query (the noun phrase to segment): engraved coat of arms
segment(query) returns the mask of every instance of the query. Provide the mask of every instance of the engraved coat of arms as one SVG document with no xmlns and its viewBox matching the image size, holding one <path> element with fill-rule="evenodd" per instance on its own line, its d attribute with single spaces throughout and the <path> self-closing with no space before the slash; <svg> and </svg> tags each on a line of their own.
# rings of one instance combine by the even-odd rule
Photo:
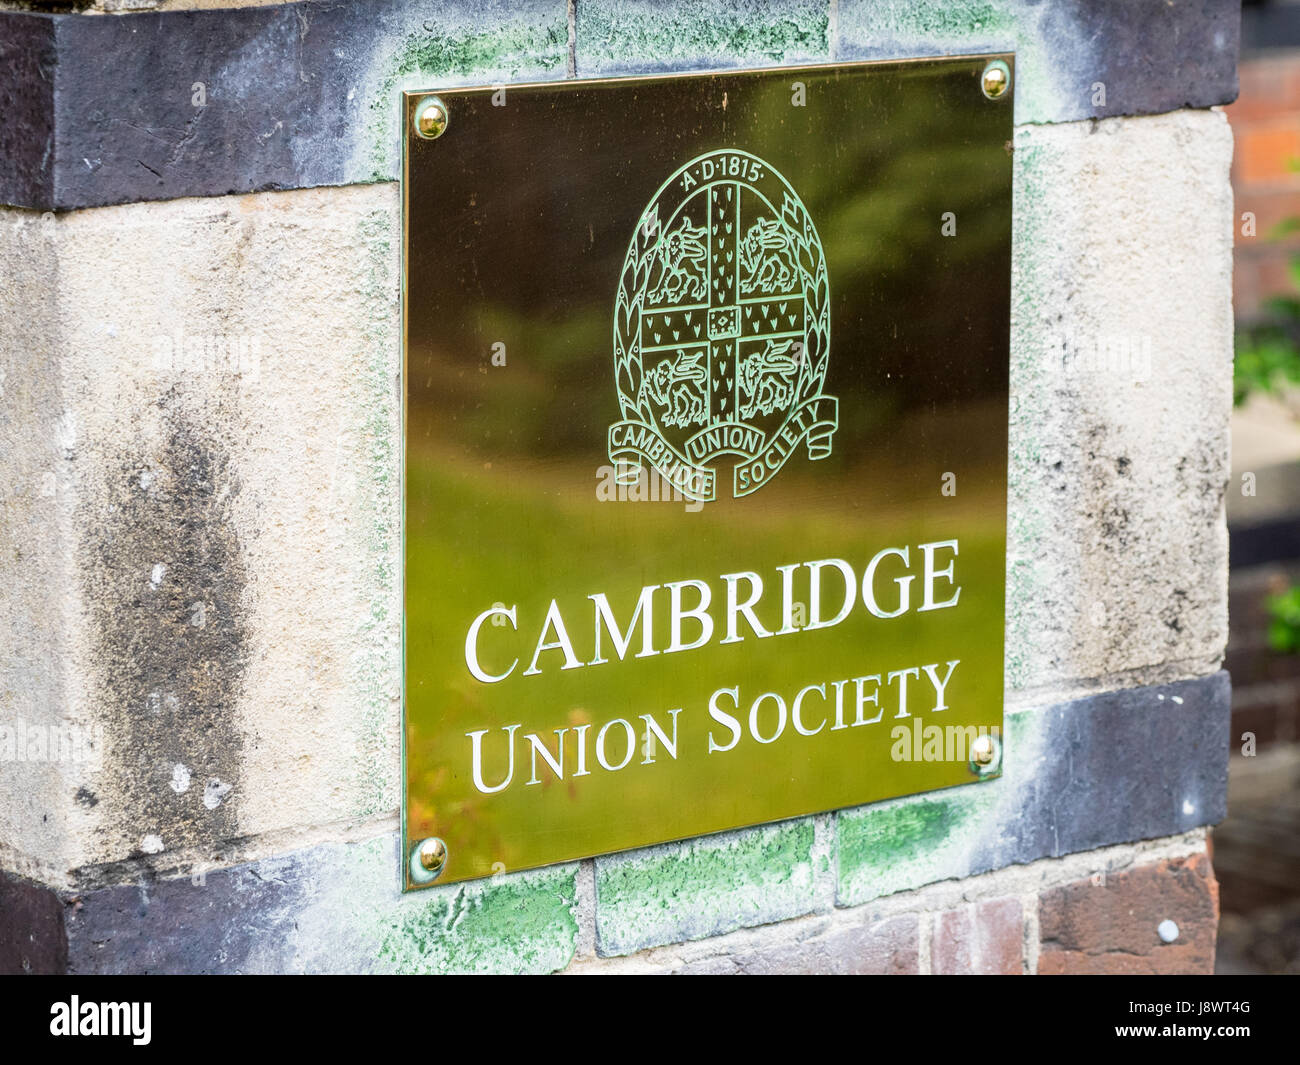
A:
<svg viewBox="0 0 1300 1065">
<path fill-rule="evenodd" d="M 762 159 L 737 149 L 710 151 L 679 168 L 657 191 L 640 219 L 623 264 L 615 307 L 613 337 L 615 377 L 623 419 L 609 428 L 609 452 L 619 483 L 634 484 L 647 464 L 690 499 L 708 502 L 716 498 L 715 463 L 724 456 L 733 460 L 733 496 L 750 495 L 777 474 L 796 447 L 805 446 L 810 460 L 827 457 L 838 418 L 837 399 L 823 393 L 830 342 L 829 282 L 823 249 L 807 209 L 784 177 Z"/>
</svg>

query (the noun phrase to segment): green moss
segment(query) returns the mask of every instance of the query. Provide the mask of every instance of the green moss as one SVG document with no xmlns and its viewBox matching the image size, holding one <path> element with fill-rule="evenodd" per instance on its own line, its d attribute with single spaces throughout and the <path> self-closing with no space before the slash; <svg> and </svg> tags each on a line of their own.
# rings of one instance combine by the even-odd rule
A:
<svg viewBox="0 0 1300 1065">
<path fill-rule="evenodd" d="M 363 751 L 377 752 L 388 749 L 394 669 L 400 667 L 399 651 L 391 645 L 395 633 L 400 633 L 400 617 L 394 617 L 393 600 L 399 586 L 397 559 L 400 549 L 400 501 L 391 489 L 400 468 L 399 410 L 392 386 L 393 354 L 398 348 L 397 315 L 384 310 L 396 307 L 398 279 L 392 253 L 393 215 L 385 210 L 367 212 L 360 225 L 356 246 L 365 249 L 365 306 L 372 311 L 354 330 L 361 340 L 352 360 L 359 370 L 355 410 L 363 412 L 347 453 L 357 488 L 356 506 L 361 515 L 367 570 L 363 584 L 369 595 L 368 613 L 358 629 L 356 643 L 367 651 L 352 658 L 348 688 L 360 696 L 357 704 L 359 741 Z M 390 776 L 378 757 L 362 757 L 356 761 L 360 781 L 357 816 L 379 815 L 392 809 L 399 798 L 389 791 Z"/>
<path fill-rule="evenodd" d="M 1008 544 L 1017 555 L 1007 568 L 1007 590 L 1005 679 L 1007 690 L 1019 689 L 1032 681 L 1031 649 L 1040 643 L 1033 631 L 1040 623 L 1040 605 L 1045 598 L 1037 562 L 1039 547 L 1052 532 L 1047 513 L 1030 502 L 1040 497 L 1044 443 L 1057 432 L 1054 415 L 1055 394 L 1044 359 L 1050 329 L 1043 319 L 1043 309 L 1049 297 L 1043 290 L 1044 281 L 1051 285 L 1052 271 L 1041 269 L 1036 260 L 1060 238 L 1052 229 L 1058 222 L 1043 205 L 1053 203 L 1044 186 L 1057 178 L 1058 170 L 1042 149 L 1019 135 L 1015 146 L 1013 232 L 1014 275 L 1011 347 L 1012 369 L 1012 407 L 1009 439 L 1008 496 L 1018 503 L 1009 509 Z"/>
<path fill-rule="evenodd" d="M 897 800 L 842 813 L 839 817 L 837 847 L 839 863 L 838 899 L 841 904 L 853 905 L 943 879 L 964 876 L 968 871 L 965 860 L 975 822 L 990 811 L 997 797 L 994 784 L 972 784 L 927 797 Z"/>
<path fill-rule="evenodd" d="M 564 6 L 557 3 L 552 21 L 540 25 L 524 21 L 523 17 L 488 30 L 470 31 L 436 27 L 424 33 L 409 33 L 398 44 L 375 85 L 370 104 L 371 181 L 393 180 L 400 156 L 400 94 L 403 89 L 438 88 L 440 83 L 481 84 L 521 80 L 543 79 L 565 71 L 568 57 L 567 18 Z"/>
<path fill-rule="evenodd" d="M 574 957 L 578 930 L 575 911 L 577 865 L 571 865 L 532 874 L 524 874 L 423 892 L 409 898 L 381 934 L 378 956 L 382 967 L 403 973 L 548 973 L 564 968 Z"/>
<path fill-rule="evenodd" d="M 829 4 L 825 2 L 794 2 L 763 5 L 736 0 L 730 3 L 702 5 L 692 4 L 673 5 L 585 2 L 578 6 L 578 63 L 581 72 L 608 67 L 649 64 L 658 67 L 716 57 L 778 61 L 829 55 Z"/>
<path fill-rule="evenodd" d="M 824 872 L 830 865 L 825 857 L 813 858 L 815 831 L 812 819 L 802 819 L 654 848 L 597 862 L 598 932 L 602 954 L 623 954 L 657 945 L 718 935 L 740 928 L 785 919 L 812 911 L 815 900 L 815 866 Z"/>
<path fill-rule="evenodd" d="M 550 70 L 565 62 L 567 55 L 567 26 L 561 18 L 548 26 L 536 26 L 518 22 L 496 29 L 449 37 L 436 32 L 425 35 L 408 34 L 393 70 L 394 77 L 416 73 L 432 77 L 461 76 L 484 71 L 517 73 L 522 69 L 537 66 Z"/>
<path fill-rule="evenodd" d="M 937 37 L 942 39 L 961 38 L 1013 30 L 1017 20 L 1006 3 L 982 0 L 914 0 L 910 3 L 865 4 L 860 7 L 860 18 L 865 25 L 877 27 L 880 31 Z"/>
<path fill-rule="evenodd" d="M 878 811 L 879 816 L 865 817 L 850 823 L 841 834 L 841 855 L 855 865 L 871 864 L 883 866 L 900 861 L 914 861 L 946 840 L 958 818 L 952 803 L 927 801 L 908 804 L 895 809 Z"/>
</svg>

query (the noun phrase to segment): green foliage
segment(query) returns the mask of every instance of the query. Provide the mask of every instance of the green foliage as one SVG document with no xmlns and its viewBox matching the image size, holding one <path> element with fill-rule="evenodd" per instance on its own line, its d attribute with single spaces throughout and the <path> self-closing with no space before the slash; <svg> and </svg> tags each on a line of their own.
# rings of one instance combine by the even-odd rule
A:
<svg viewBox="0 0 1300 1065">
<path fill-rule="evenodd" d="M 1284 384 L 1300 384 L 1300 350 L 1287 332 L 1275 326 L 1238 330 L 1234 374 L 1234 404 L 1240 406 L 1253 393 L 1278 394 Z"/>
<path fill-rule="evenodd" d="M 1279 394 L 1284 385 L 1300 383 L 1300 298 L 1295 294 L 1281 294 L 1266 300 L 1263 305 L 1266 318 L 1260 325 L 1238 329 L 1234 367 L 1234 405 L 1240 405 L 1253 393 Z M 1284 653 L 1300 653 L 1300 585 L 1293 585 L 1286 591 L 1267 600 L 1266 607 L 1269 618 L 1267 638 L 1271 649 Z M 1300 217 L 1290 217 L 1281 221 L 1270 234 L 1271 239 L 1279 240 L 1300 231 Z M 1288 277 L 1292 286 L 1300 293 L 1300 254 L 1289 261 Z M 1292 161 L 1292 169 L 1300 169 L 1296 161 Z"/>
<path fill-rule="evenodd" d="M 1274 651 L 1292 653 L 1300 651 L 1300 585 L 1294 585 L 1285 592 L 1269 598 L 1265 606 L 1270 618 L 1268 629 L 1268 642 Z"/>
<path fill-rule="evenodd" d="M 1300 384 L 1300 298 L 1295 294 L 1280 294 L 1269 299 L 1262 305 L 1266 318 L 1257 325 L 1238 328 L 1234 366 L 1234 405 L 1240 405 L 1254 393 L 1279 394 L 1286 385 Z M 1284 220 L 1274 228 L 1270 238 L 1280 239 L 1300 230 L 1300 217 L 1292 217 Z M 1300 294 L 1300 254 L 1289 262 L 1288 275 L 1291 284 Z"/>
</svg>

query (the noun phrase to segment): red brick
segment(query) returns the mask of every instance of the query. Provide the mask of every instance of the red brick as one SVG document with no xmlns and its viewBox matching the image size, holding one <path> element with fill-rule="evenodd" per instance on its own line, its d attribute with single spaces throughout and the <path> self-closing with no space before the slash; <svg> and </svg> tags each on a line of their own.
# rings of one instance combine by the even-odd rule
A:
<svg viewBox="0 0 1300 1065">
<path fill-rule="evenodd" d="M 1244 184 L 1283 185 L 1300 184 L 1300 175 L 1292 168 L 1295 161 L 1300 158 L 1300 116 L 1288 116 L 1282 120 L 1259 126 L 1249 125 L 1236 134 L 1236 148 L 1240 182 Z"/>
<path fill-rule="evenodd" d="M 815 975 L 912 975 L 919 971 L 919 931 L 917 914 L 909 914 L 875 921 L 867 920 L 858 925 L 819 930 L 793 944 L 779 943 L 738 951 L 732 954 L 689 961 L 673 971 L 681 974 L 702 975 L 733 974 L 767 975 L 788 974 Z"/>
<path fill-rule="evenodd" d="M 1238 180 L 1234 181 L 1235 208 L 1235 238 L 1238 250 L 1250 248 L 1260 252 L 1280 250 L 1300 244 L 1300 234 L 1293 234 L 1280 240 L 1273 240 L 1276 228 L 1284 219 L 1300 216 L 1300 194 L 1297 190 L 1249 186 Z M 1242 214 L 1248 211 L 1255 215 L 1255 236 L 1247 236 L 1242 233 Z"/>
<path fill-rule="evenodd" d="M 1233 124 L 1264 119 L 1289 111 L 1300 110 L 1300 58 L 1292 53 L 1244 61 L 1239 64 L 1239 95 L 1237 101 L 1225 108 Z"/>
<path fill-rule="evenodd" d="M 1043 894 L 1039 900 L 1040 952 L 1038 971 L 1044 974 L 1210 974 L 1213 970 L 1219 906 L 1218 886 L 1207 854 L 1198 854 L 1185 859 L 1166 860 L 1117 873 L 1068 884 Z M 1162 942 L 1156 929 L 1166 918 L 1178 924 L 1179 936 L 1172 944 Z"/>
<path fill-rule="evenodd" d="M 1020 899 L 1004 898 L 964 906 L 936 915 L 931 942 L 931 970 L 936 974 L 1018 975 L 1022 973 L 1023 941 L 1023 915 Z"/>
</svg>

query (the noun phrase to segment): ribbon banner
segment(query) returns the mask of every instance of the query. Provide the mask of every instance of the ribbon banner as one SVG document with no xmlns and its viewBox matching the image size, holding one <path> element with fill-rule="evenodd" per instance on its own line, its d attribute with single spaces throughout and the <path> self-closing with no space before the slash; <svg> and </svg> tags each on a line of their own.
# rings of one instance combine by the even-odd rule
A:
<svg viewBox="0 0 1300 1065">
<path fill-rule="evenodd" d="M 724 452 L 741 456 L 734 470 L 733 491 L 735 498 L 751 494 L 779 471 L 801 442 L 806 443 L 810 461 L 824 458 L 831 453 L 831 438 L 838 425 L 838 400 L 824 395 L 808 399 L 793 409 L 783 425 L 764 446 L 751 452 L 740 451 L 728 446 L 699 457 L 702 462 L 711 461 Z M 638 420 L 623 420 L 609 428 L 609 456 L 616 468 L 615 481 L 630 486 L 638 481 L 642 462 L 654 468 L 677 490 L 691 499 L 708 502 L 715 498 L 715 475 L 713 471 L 691 462 L 654 427 Z"/>
<path fill-rule="evenodd" d="M 739 497 L 752 493 L 778 472 L 802 440 L 806 442 L 810 461 L 821 459 L 829 455 L 831 450 L 831 437 L 838 425 L 838 400 L 834 397 L 822 395 L 808 399 L 792 410 L 787 420 L 762 450 L 748 460 L 738 463 L 734 471 L 733 495 Z"/>
<path fill-rule="evenodd" d="M 637 420 L 624 420 L 609 426 L 608 447 L 610 460 L 615 466 L 615 482 L 630 486 L 639 480 L 642 461 L 658 471 L 682 495 L 695 501 L 710 502 L 715 498 L 715 473 L 690 463 L 655 427 Z"/>
</svg>

